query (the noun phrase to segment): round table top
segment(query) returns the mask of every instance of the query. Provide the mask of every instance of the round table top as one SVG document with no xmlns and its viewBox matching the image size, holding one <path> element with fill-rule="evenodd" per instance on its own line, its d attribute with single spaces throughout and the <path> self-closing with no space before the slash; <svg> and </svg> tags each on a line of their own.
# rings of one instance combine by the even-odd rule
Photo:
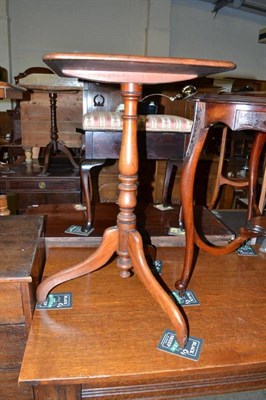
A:
<svg viewBox="0 0 266 400">
<path fill-rule="evenodd" d="M 235 69 L 236 65 L 230 61 L 209 60 L 184 58 L 162 57 L 153 57 L 133 55 L 109 54 L 81 53 L 51 53 L 44 56 L 43 61 L 55 72 L 60 76 L 71 76 L 86 80 L 102 82 L 126 83 L 154 84 L 175 82 L 188 80 L 203 76 L 219 73 Z"/>
</svg>

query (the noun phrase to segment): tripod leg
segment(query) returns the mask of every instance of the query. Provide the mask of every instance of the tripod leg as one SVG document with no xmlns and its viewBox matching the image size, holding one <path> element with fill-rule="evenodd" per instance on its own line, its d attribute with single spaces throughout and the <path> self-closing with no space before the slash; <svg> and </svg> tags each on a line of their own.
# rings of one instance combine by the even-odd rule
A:
<svg viewBox="0 0 266 400">
<path fill-rule="evenodd" d="M 176 332 L 176 337 L 178 342 L 181 347 L 185 346 L 188 336 L 188 330 L 186 322 L 181 312 L 175 303 L 158 282 L 152 273 L 146 261 L 143 249 L 142 239 L 140 235 L 137 231 L 132 231 L 134 232 L 129 232 L 128 245 L 129 243 L 129 254 L 132 260 L 133 266 L 135 272 L 139 278 L 167 315 L 170 319 Z"/>
<path fill-rule="evenodd" d="M 112 227 L 107 229 L 104 233 L 101 244 L 96 250 L 96 251 L 87 258 L 79 263 L 72 266 L 56 273 L 44 279 L 40 284 L 37 289 L 37 301 L 42 304 L 45 301 L 48 294 L 54 287 L 62 283 L 75 278 L 80 277 L 84 275 L 92 272 L 96 270 L 105 264 L 110 258 L 117 249 L 118 243 L 118 231 L 116 227 Z"/>
<path fill-rule="evenodd" d="M 79 169 L 79 166 L 75 161 L 72 154 L 69 149 L 68 149 L 66 145 L 65 145 L 59 141 L 57 143 L 58 150 L 59 150 L 65 154 L 75 169 Z"/>
</svg>

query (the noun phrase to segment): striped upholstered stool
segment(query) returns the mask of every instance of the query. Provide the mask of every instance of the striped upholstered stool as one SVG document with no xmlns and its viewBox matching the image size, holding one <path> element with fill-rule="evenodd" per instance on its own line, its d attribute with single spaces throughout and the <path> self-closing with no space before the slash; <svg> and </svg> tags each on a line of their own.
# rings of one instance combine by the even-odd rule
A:
<svg viewBox="0 0 266 400">
<path fill-rule="evenodd" d="M 163 191 L 163 204 L 166 204 L 169 196 L 169 185 L 174 166 L 178 166 L 183 161 L 188 143 L 192 126 L 192 121 L 188 119 L 173 115 L 153 114 L 139 116 L 138 123 L 138 150 L 139 158 L 154 160 L 167 160 L 167 166 L 164 180 Z M 123 111 L 93 111 L 83 114 L 83 128 L 81 131 L 84 135 L 84 140 L 85 158 L 81 165 L 81 176 L 84 199 L 87 211 L 87 219 L 83 229 L 88 232 L 92 226 L 92 214 L 91 210 L 92 192 L 92 187 L 90 173 L 92 168 L 103 164 L 106 159 L 118 159 L 119 155 L 121 142 L 123 121 Z"/>
</svg>

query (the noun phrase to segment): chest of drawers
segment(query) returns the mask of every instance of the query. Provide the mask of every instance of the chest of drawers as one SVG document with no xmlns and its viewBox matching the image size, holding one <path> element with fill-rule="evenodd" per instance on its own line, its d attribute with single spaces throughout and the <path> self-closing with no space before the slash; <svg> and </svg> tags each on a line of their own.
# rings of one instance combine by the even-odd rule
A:
<svg viewBox="0 0 266 400">
<path fill-rule="evenodd" d="M 33 162 L 32 164 L 28 165 L 24 163 L 0 168 L 0 192 L 7 194 L 14 199 L 16 212 L 21 213 L 25 211 L 28 206 L 51 203 L 55 204 L 62 203 L 79 203 L 81 199 L 81 189 L 79 171 L 73 169 L 71 165 L 66 162 L 60 162 L 56 164 L 52 164 L 47 175 L 41 175 L 42 169 L 41 165 L 37 162 Z"/>
<path fill-rule="evenodd" d="M 0 252 L 1 256 L 0 271 L 0 345 L 0 398 L 7 400 L 11 399 L 24 400 L 29 400 L 33 399 L 32 389 L 18 386 L 18 376 L 35 304 L 35 288 L 39 281 L 44 263 L 45 256 L 43 234 L 42 236 L 43 217 L 39 216 L 10 216 L 6 217 L 0 217 Z"/>
</svg>

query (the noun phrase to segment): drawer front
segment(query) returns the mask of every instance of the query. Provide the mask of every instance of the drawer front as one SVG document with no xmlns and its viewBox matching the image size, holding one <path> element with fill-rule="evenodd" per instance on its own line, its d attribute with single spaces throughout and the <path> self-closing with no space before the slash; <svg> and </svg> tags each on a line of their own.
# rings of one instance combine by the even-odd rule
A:
<svg viewBox="0 0 266 400">
<path fill-rule="evenodd" d="M 50 191 L 56 191 L 54 192 L 63 191 L 76 191 L 79 186 L 79 179 L 58 180 L 44 179 L 24 179 L 18 180 L 14 179 L 9 181 L 9 190 L 24 191 L 30 190 L 43 192 Z"/>
<path fill-rule="evenodd" d="M 0 191 L 6 191 L 7 187 L 7 183 L 6 179 L 0 178 Z"/>
<path fill-rule="evenodd" d="M 0 312 L 0 324 L 17 323 L 24 323 L 24 316 L 22 302 L 21 291 L 19 283 L 7 282 L 0 282 L 0 305 L 1 303 Z"/>
</svg>

